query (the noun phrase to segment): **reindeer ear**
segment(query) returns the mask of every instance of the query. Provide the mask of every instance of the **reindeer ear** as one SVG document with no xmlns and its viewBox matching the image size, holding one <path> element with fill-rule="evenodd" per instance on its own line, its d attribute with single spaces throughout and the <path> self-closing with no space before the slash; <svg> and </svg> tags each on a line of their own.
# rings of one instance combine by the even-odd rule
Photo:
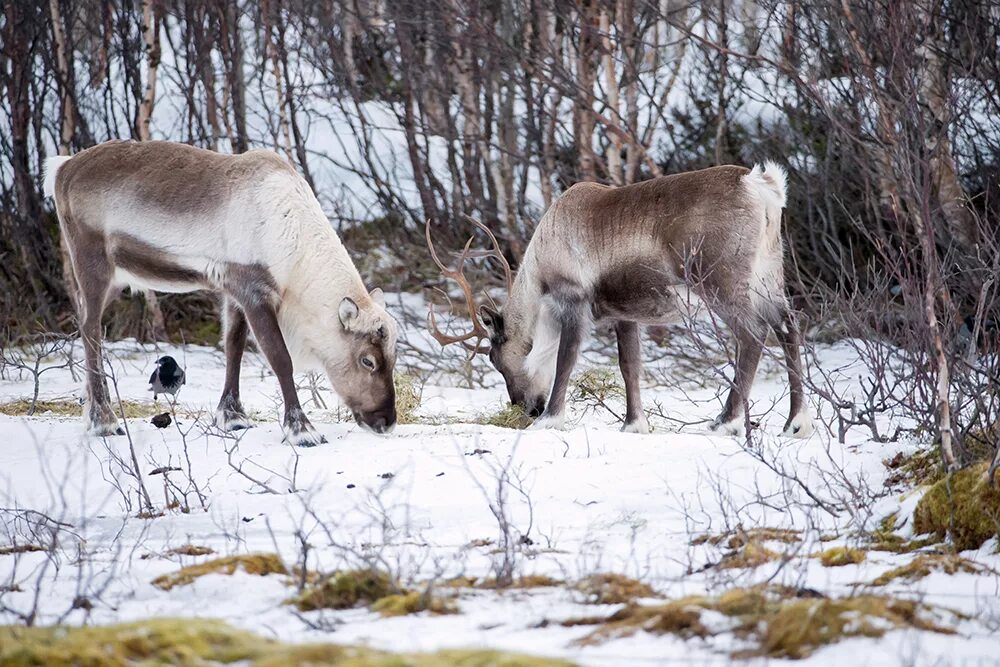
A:
<svg viewBox="0 0 1000 667">
<path fill-rule="evenodd" d="M 351 323 L 358 317 L 359 311 L 358 307 L 355 301 L 348 297 L 345 297 L 341 302 L 339 308 L 339 316 L 341 323 L 345 330 L 350 330 Z"/>
<path fill-rule="evenodd" d="M 482 305 L 479 309 L 479 315 L 483 324 L 490 332 L 492 338 L 496 338 L 502 335 L 503 331 L 503 319 L 499 312 L 487 305 Z"/>
<path fill-rule="evenodd" d="M 375 288 L 370 291 L 369 296 L 378 306 L 383 307 L 385 306 L 385 298 L 383 290 L 380 288 Z"/>
</svg>

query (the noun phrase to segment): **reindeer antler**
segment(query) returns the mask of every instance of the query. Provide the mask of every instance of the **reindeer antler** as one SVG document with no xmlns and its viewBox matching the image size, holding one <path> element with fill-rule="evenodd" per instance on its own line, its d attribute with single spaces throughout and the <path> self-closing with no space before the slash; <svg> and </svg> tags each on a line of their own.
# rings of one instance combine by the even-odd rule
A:
<svg viewBox="0 0 1000 667">
<path fill-rule="evenodd" d="M 495 257 L 500 261 L 505 273 L 505 281 L 509 297 L 512 289 L 512 274 L 509 264 L 501 251 L 496 237 L 483 223 L 470 219 L 470 221 L 486 233 L 493 245 L 493 250 L 471 252 L 471 246 L 476 237 L 470 237 L 466 243 L 455 267 L 451 270 L 443 264 L 438 255 L 431 236 L 430 219 L 425 224 L 425 236 L 432 259 L 441 271 L 442 276 L 452 279 L 461 287 L 473 326 L 471 331 L 458 335 L 448 335 L 437 328 L 433 305 L 428 310 L 428 324 L 431 334 L 442 346 L 454 343 L 460 343 L 472 353 L 487 353 L 490 347 L 482 345 L 482 341 L 489 338 L 489 332 L 480 320 L 471 286 L 464 274 L 464 263 L 471 257 Z M 450 298 L 442 291 L 450 305 Z M 477 342 L 469 343 L 473 338 Z"/>
</svg>

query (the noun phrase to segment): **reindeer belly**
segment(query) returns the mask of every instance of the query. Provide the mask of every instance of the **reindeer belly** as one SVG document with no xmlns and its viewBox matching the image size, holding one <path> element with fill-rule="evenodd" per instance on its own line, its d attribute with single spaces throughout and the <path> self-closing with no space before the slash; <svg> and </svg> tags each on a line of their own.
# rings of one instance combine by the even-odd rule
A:
<svg viewBox="0 0 1000 667">
<path fill-rule="evenodd" d="M 150 289 L 162 292 L 181 293 L 217 287 L 207 259 L 190 255 L 183 256 L 165 249 L 161 249 L 129 235 L 120 233 L 109 236 L 107 251 L 114 270 L 114 284 L 141 289 Z"/>
<path fill-rule="evenodd" d="M 681 282 L 667 269 L 644 263 L 640 260 L 605 272 L 594 286 L 593 313 L 595 320 L 624 320 L 645 323 L 660 323 L 675 316 L 680 305 L 675 287 Z"/>
</svg>

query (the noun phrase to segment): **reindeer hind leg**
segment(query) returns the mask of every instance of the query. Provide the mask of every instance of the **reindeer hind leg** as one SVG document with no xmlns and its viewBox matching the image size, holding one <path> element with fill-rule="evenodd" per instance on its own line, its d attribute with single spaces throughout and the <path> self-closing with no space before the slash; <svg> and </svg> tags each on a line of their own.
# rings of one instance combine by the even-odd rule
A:
<svg viewBox="0 0 1000 667">
<path fill-rule="evenodd" d="M 218 427 L 228 432 L 250 428 L 251 424 L 241 403 L 239 385 L 241 361 L 245 350 L 249 328 L 245 314 L 232 298 L 225 296 L 223 310 L 226 369 L 225 385 L 216 411 L 215 422 Z"/>
<path fill-rule="evenodd" d="M 779 316 L 772 321 L 771 325 L 782 347 L 789 380 L 790 396 L 790 404 L 789 415 L 782 432 L 783 436 L 803 438 L 807 437 L 814 431 L 812 413 L 805 401 L 803 386 L 803 373 L 801 357 L 801 335 L 794 317 L 786 303 L 781 303 L 779 312 Z"/>
<path fill-rule="evenodd" d="M 113 268 L 102 244 L 94 242 L 73 248 L 72 261 L 79 291 L 77 303 L 80 332 L 84 347 L 86 376 L 85 389 L 84 420 L 89 434 L 101 437 L 125 434 L 112 408 L 104 362 L 102 343 L 103 334 L 101 321 L 104 310 L 111 296 Z"/>
</svg>

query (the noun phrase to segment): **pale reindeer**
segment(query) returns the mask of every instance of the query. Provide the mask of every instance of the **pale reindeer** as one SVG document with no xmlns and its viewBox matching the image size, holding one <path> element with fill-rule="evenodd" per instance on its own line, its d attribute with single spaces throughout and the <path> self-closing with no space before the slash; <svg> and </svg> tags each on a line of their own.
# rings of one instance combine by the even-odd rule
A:
<svg viewBox="0 0 1000 667">
<path fill-rule="evenodd" d="M 45 193 L 53 197 L 79 291 L 77 309 L 86 358 L 86 401 L 84 417 L 90 432 L 99 436 L 123 434 L 112 408 L 103 366 L 101 317 L 106 306 L 125 286 L 167 292 L 213 291 L 223 296 L 226 377 L 215 423 L 227 432 L 250 426 L 240 400 L 239 372 L 249 328 L 277 378 L 285 404 L 282 426 L 286 442 L 306 447 L 325 441 L 304 415 L 296 391 L 292 370 L 322 369 L 359 424 L 380 433 L 392 429 L 396 419 L 393 375 L 398 327 L 386 312 L 381 290 L 366 291 L 358 272 L 307 183 L 287 161 L 268 151 L 252 151 L 238 156 L 224 155 L 173 142 L 107 142 L 70 157 L 51 158 L 46 163 Z"/>
<path fill-rule="evenodd" d="M 620 188 L 582 182 L 571 187 L 548 209 L 536 228 L 514 280 L 493 234 L 478 221 L 494 245 L 489 254 L 503 261 L 509 295 L 501 310 L 485 305 L 477 310 L 462 266 L 470 256 L 471 238 L 454 269 L 447 269 L 436 254 L 428 224 L 426 234 L 431 255 L 443 274 L 461 284 L 473 323 L 472 331 L 451 337 L 437 329 L 432 308 L 428 316 L 431 333 L 441 344 L 460 343 L 473 352 L 488 352 L 491 361 L 504 377 L 510 400 L 538 418 L 532 426 L 563 428 L 567 386 L 585 333 L 593 322 L 615 322 L 620 365 L 626 389 L 625 432 L 647 433 L 649 428 L 640 399 L 641 352 L 639 326 L 663 322 L 676 314 L 676 287 L 686 285 L 730 327 L 737 341 L 736 369 L 728 399 L 711 429 L 733 434 L 744 432 L 744 410 L 768 331 L 773 329 L 783 348 L 790 386 L 790 411 L 783 434 L 804 438 L 812 432 L 812 417 L 804 402 L 799 334 L 784 293 L 781 215 L 786 199 L 786 174 L 780 166 L 767 162 L 752 169 L 725 166 L 661 177 Z"/>
</svg>

